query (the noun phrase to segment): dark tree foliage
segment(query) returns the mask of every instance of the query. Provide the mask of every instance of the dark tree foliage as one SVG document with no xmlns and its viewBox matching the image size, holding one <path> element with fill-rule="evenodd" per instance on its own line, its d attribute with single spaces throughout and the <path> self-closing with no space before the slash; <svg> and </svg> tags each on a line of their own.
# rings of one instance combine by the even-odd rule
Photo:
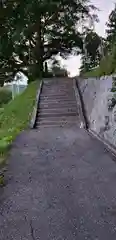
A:
<svg viewBox="0 0 116 240">
<path fill-rule="evenodd" d="M 22 71 L 24 73 L 30 78 L 42 77 L 43 73 L 43 65 L 45 61 L 56 55 L 60 53 L 61 56 L 66 58 L 69 54 L 73 53 L 77 54 L 81 52 L 83 48 L 83 36 L 79 29 L 80 25 L 83 24 L 91 19 L 96 18 L 96 16 L 91 14 L 91 10 L 95 10 L 94 6 L 90 5 L 88 0 L 44 0 L 9 0 L 5 1 L 5 0 L 0 3 L 0 73 L 3 80 L 10 81 L 18 71 Z"/>
<path fill-rule="evenodd" d="M 107 25 L 107 31 L 106 29 L 107 37 L 108 46 L 111 50 L 113 44 L 116 42 L 116 3 L 115 6 L 114 10 L 112 10 L 109 16 L 109 19 L 106 25 Z"/>
<path fill-rule="evenodd" d="M 103 40 L 96 32 L 92 31 L 88 31 L 85 38 L 84 43 L 85 47 L 85 51 L 83 51 L 82 58 L 82 62 L 81 69 L 80 67 L 81 72 L 86 72 L 99 65 L 100 59 L 101 61 L 101 56 L 102 54 L 100 50 Z"/>
</svg>

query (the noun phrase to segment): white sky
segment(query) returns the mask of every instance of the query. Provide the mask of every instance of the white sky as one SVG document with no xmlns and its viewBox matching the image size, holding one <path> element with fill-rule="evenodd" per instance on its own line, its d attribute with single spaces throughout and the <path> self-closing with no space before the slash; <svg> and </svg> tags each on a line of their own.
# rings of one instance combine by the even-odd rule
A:
<svg viewBox="0 0 116 240">
<path fill-rule="evenodd" d="M 91 0 L 91 3 L 95 5 L 96 7 L 100 9 L 100 11 L 98 13 L 99 18 L 100 22 L 99 23 L 95 25 L 95 28 L 99 35 L 103 36 L 105 35 L 106 23 L 108 19 L 108 17 L 111 11 L 114 7 L 114 4 L 116 1 L 114 0 L 115 1 L 111 0 Z M 71 56 L 68 60 L 64 61 L 63 62 L 63 63 L 71 74 L 71 76 L 74 76 L 78 74 L 79 73 L 80 61 L 80 57 L 78 56 Z"/>
</svg>

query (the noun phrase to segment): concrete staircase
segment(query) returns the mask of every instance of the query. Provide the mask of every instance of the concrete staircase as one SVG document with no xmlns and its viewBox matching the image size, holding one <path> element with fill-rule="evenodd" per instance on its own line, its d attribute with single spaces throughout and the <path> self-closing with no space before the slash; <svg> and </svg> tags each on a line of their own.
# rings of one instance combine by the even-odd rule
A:
<svg viewBox="0 0 116 240">
<path fill-rule="evenodd" d="M 37 118 L 36 123 L 36 128 L 45 127 L 61 127 L 69 125 L 77 124 L 78 120 L 78 112 L 76 99 L 74 90 L 73 85 L 73 80 L 69 78 L 63 79 L 45 80 L 43 86 L 42 91 L 40 96 L 40 100 L 38 106 Z"/>
</svg>

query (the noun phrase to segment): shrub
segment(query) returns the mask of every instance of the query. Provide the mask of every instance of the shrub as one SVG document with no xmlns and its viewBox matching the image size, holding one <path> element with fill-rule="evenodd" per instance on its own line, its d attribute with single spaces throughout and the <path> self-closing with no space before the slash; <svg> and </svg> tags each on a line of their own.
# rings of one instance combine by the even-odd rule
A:
<svg viewBox="0 0 116 240">
<path fill-rule="evenodd" d="M 8 89 L 1 88 L 0 91 L 0 108 L 3 104 L 7 104 L 12 98 L 12 94 L 11 91 L 7 90 Z"/>
</svg>

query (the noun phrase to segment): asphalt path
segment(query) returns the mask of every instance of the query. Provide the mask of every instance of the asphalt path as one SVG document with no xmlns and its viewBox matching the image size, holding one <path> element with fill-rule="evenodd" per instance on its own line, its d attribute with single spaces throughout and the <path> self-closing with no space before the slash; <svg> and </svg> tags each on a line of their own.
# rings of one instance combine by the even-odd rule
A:
<svg viewBox="0 0 116 240">
<path fill-rule="evenodd" d="M 65 128 L 50 128 L 38 130 L 28 130 L 23 132 L 16 140 L 13 145 L 9 158 L 8 170 L 5 175 L 6 186 L 0 190 L 0 240 L 76 240 L 116 240 L 116 164 L 115 160 L 112 156 L 99 141 L 89 135 L 85 130 L 75 127 Z"/>
</svg>

